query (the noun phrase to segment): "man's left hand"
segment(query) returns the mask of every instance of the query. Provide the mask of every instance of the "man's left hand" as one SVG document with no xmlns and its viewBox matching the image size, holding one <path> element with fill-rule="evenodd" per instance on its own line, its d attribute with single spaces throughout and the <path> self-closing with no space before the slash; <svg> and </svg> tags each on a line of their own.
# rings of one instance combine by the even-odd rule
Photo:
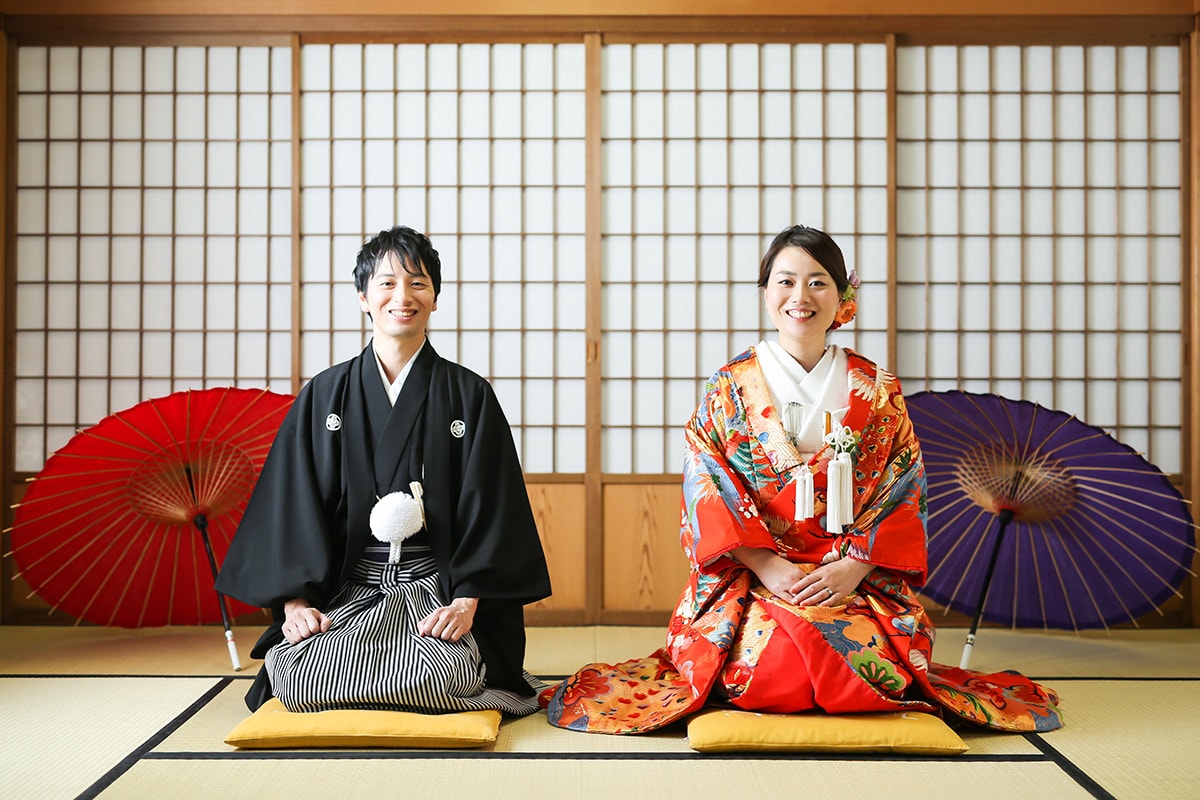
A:
<svg viewBox="0 0 1200 800">
<path fill-rule="evenodd" d="M 418 632 L 424 636 L 431 636 L 454 643 L 470 632 L 479 598 L 459 597 L 446 606 L 437 609 L 418 623 Z"/>
</svg>

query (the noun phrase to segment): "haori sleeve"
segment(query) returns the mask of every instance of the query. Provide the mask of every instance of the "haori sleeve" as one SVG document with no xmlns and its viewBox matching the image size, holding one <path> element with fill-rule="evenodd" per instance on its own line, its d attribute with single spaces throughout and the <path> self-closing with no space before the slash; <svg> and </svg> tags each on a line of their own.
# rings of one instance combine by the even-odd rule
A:
<svg viewBox="0 0 1200 800">
<path fill-rule="evenodd" d="M 682 489 L 681 544 L 693 566 L 706 571 L 721 557 L 740 546 L 777 550 L 776 542 L 759 513 L 760 499 L 753 487 L 754 481 L 748 479 L 766 458 L 749 433 L 745 411 L 739 400 L 736 387 L 727 372 L 719 372 L 708 384 L 704 398 L 685 428 L 686 447 Z"/>
<path fill-rule="evenodd" d="M 303 388 L 281 425 L 230 546 L 216 583 L 217 589 L 246 603 L 265 608 L 277 608 L 293 597 L 304 597 L 319 608 L 331 597 L 331 582 L 337 571 L 333 543 L 336 539 L 329 525 L 329 515 L 325 502 L 329 493 L 319 477 L 318 462 L 333 460 L 314 446 L 313 419 L 314 392 L 312 383 Z"/>
<path fill-rule="evenodd" d="M 873 435 L 880 446 L 888 446 L 888 455 L 870 495 L 859 509 L 853 526 L 847 534 L 849 556 L 885 568 L 905 573 L 905 579 L 917 585 L 923 584 L 927 571 L 926 527 L 927 505 L 927 490 L 919 443 L 913 429 L 898 383 L 885 401 L 885 407 L 876 411 Z"/>
<path fill-rule="evenodd" d="M 458 500 L 454 515 L 454 547 L 449 561 L 455 596 L 487 598 L 526 604 L 543 599 L 551 594 L 549 574 L 518 455 L 508 422 L 491 386 L 480 380 L 471 393 L 473 399 L 466 419 L 474 434 L 463 439 L 466 448 L 459 479 Z"/>
</svg>

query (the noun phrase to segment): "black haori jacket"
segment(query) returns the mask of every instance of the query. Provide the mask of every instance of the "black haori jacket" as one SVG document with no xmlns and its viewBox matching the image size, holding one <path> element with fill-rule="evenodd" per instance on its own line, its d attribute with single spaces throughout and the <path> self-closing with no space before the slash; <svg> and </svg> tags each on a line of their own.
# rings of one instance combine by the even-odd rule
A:
<svg viewBox="0 0 1200 800">
<path fill-rule="evenodd" d="M 522 606 L 550 595 L 548 571 L 509 426 L 490 385 L 470 370 L 440 357 L 427 340 L 414 362 L 394 407 L 388 402 L 370 343 L 358 357 L 318 373 L 301 391 L 280 428 L 215 584 L 219 592 L 273 611 L 274 622 L 253 647 L 252 656 L 259 659 L 282 638 L 283 604 L 296 596 L 323 610 L 349 577 L 371 536 L 369 517 L 377 497 L 396 490 L 408 491 L 409 480 L 422 481 L 426 522 L 446 603 L 457 597 L 480 597 L 472 631 L 487 667 L 487 685 L 527 695 L 534 693 L 523 676 L 525 638 Z M 246 697 L 252 711 L 272 696 L 264 668 Z"/>
</svg>

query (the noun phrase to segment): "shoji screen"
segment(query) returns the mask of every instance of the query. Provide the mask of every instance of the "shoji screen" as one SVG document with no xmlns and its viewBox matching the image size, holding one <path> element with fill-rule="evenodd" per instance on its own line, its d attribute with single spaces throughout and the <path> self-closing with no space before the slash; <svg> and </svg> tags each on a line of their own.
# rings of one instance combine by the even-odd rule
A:
<svg viewBox="0 0 1200 800">
<path fill-rule="evenodd" d="M 16 111 L 16 471 L 34 471 L 78 429 L 147 398 L 189 387 L 243 384 L 290 391 L 290 291 L 291 74 L 289 50 L 256 47 L 21 47 L 18 52 Z"/>
<path fill-rule="evenodd" d="M 832 234 L 863 279 L 859 318 L 835 339 L 882 360 L 886 355 L 887 201 L 886 47 L 881 44 L 639 44 L 606 46 L 603 51 L 603 471 L 610 473 L 676 473 L 682 456 L 682 428 L 698 402 L 705 379 L 728 360 L 771 332 L 756 285 L 759 259 L 774 234 L 796 222 L 818 227 Z"/>
<path fill-rule="evenodd" d="M 905 47 L 897 53 L 898 369 L 907 389 L 955 387 L 1028 399 L 1069 412 L 1108 430 L 1170 474 L 1181 468 L 1181 272 L 1179 56 L 1175 47 Z"/>
<path fill-rule="evenodd" d="M 468 366 L 491 381 L 510 421 L 526 473 L 583 473 L 585 469 L 585 351 L 584 52 L 582 44 L 305 45 L 302 50 L 302 297 L 302 369 L 305 379 L 334 362 L 358 354 L 370 332 L 353 291 L 354 256 L 365 237 L 397 223 L 427 232 L 440 254 L 445 282 L 430 324 L 431 341 L 442 355 Z"/>
</svg>

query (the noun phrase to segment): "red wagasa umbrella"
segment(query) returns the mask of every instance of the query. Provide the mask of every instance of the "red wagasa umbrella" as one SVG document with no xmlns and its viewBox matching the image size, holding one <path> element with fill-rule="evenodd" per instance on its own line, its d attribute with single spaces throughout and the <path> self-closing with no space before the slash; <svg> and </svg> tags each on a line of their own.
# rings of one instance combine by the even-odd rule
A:
<svg viewBox="0 0 1200 800">
<path fill-rule="evenodd" d="M 227 387 L 184 391 L 146 401 L 109 416 L 79 433 L 50 457 L 15 508 L 10 549 L 21 575 L 39 597 L 81 621 L 131 628 L 223 622 L 234 669 L 241 669 L 233 643 L 229 603 L 235 616 L 254 609 L 218 594 L 212 585 L 278 429 L 294 398 L 266 390 Z"/>
</svg>

